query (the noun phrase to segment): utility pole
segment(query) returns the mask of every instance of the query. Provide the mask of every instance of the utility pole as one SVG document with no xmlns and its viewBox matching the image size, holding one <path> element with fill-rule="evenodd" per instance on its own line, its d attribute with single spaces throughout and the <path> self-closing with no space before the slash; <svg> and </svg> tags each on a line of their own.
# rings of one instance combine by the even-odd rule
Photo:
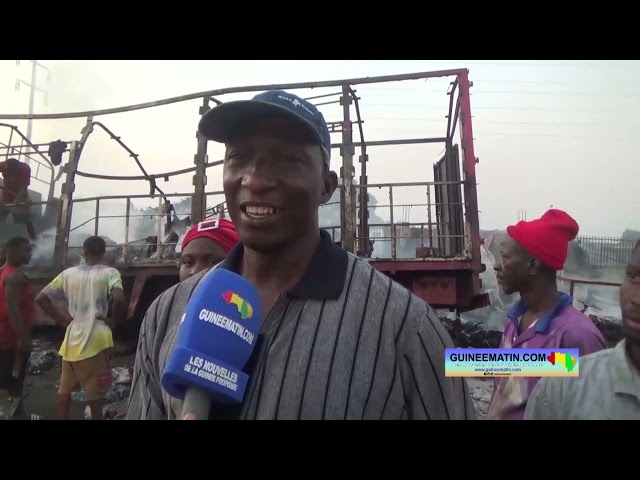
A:
<svg viewBox="0 0 640 480">
<path fill-rule="evenodd" d="M 47 80 L 51 81 L 51 71 L 36 60 L 28 60 L 32 63 L 31 76 L 30 82 L 27 82 L 21 79 L 16 80 L 15 88 L 16 92 L 20 90 L 20 85 L 22 84 L 30 89 L 29 100 L 29 113 L 31 116 L 34 112 L 35 100 L 35 95 L 37 91 L 41 92 L 44 96 L 44 103 L 47 104 L 47 93 L 44 89 L 37 87 L 37 77 L 38 67 L 39 67 L 47 71 Z M 32 144 L 32 119 L 28 119 L 26 136 Z M 15 65 L 20 66 L 20 60 L 17 60 Z M 28 156 L 26 160 L 29 164 Z"/>
<path fill-rule="evenodd" d="M 527 219 L 527 213 L 526 209 L 519 209 L 517 213 L 517 220 L 520 221 L 526 221 Z"/>
</svg>

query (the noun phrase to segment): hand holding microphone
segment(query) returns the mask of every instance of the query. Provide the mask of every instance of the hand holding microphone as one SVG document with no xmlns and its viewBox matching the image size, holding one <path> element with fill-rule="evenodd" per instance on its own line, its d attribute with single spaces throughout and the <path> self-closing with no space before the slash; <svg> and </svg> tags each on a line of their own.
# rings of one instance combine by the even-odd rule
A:
<svg viewBox="0 0 640 480">
<path fill-rule="evenodd" d="M 255 347 L 260 325 L 260 313 L 259 296 L 255 287 L 242 277 L 230 271 L 218 268 L 210 273 L 196 290 L 188 304 L 178 332 L 175 347 L 161 376 L 161 385 L 171 397 L 183 399 L 181 418 L 201 420 L 208 419 L 212 401 L 218 404 L 227 405 L 239 404 L 243 401 L 249 378 L 242 370 L 246 365 Z"/>
</svg>

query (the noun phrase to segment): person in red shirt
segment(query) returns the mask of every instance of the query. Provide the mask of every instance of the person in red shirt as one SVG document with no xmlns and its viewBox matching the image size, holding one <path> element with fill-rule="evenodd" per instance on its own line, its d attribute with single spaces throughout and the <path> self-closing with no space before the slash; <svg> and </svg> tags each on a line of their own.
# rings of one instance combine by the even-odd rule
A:
<svg viewBox="0 0 640 480">
<path fill-rule="evenodd" d="M 31 221 L 28 188 L 30 184 L 31 176 L 31 168 L 25 163 L 23 163 L 14 158 L 9 158 L 5 161 L 0 163 L 0 172 L 3 178 L 3 184 L 0 188 L 0 222 L 5 222 L 10 212 L 13 214 L 14 222 L 25 224 L 29 235 L 33 241 L 36 237 L 36 233 Z M 25 204 L 25 207 L 8 207 L 5 205 L 17 203 Z"/>
<path fill-rule="evenodd" d="M 10 397 L 14 398 L 18 404 L 14 412 L 14 419 L 25 415 L 22 407 L 23 389 L 27 366 L 32 348 L 31 327 L 34 316 L 34 303 L 32 286 L 26 275 L 22 271 L 22 267 L 30 262 L 32 253 L 32 247 L 28 239 L 20 237 L 13 237 L 5 243 L 6 262 L 0 269 L 0 389 L 6 390 Z M 40 419 L 37 415 L 32 415 L 27 418 Z"/>
<path fill-rule="evenodd" d="M 219 263 L 226 258 L 228 253 L 240 240 L 232 222 L 224 218 L 212 217 L 192 226 L 187 232 L 182 240 L 181 247 L 179 278 L 181 282 L 194 275 Z"/>
</svg>

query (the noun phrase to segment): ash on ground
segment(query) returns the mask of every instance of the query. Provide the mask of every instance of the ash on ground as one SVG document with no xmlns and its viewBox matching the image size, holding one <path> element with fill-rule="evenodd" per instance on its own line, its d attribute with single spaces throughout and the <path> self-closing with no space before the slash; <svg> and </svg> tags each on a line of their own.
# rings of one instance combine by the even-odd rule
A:
<svg viewBox="0 0 640 480">
<path fill-rule="evenodd" d="M 502 334 L 501 332 L 492 330 L 487 330 L 479 323 L 463 322 L 460 318 L 452 319 L 445 317 L 440 317 L 441 322 L 447 330 L 452 338 L 454 345 L 458 348 L 495 348 L 499 347 Z"/>
<path fill-rule="evenodd" d="M 472 399 L 477 420 L 482 420 L 486 419 L 487 412 L 489 403 L 493 389 L 493 378 L 469 378 L 466 379 Z"/>
<path fill-rule="evenodd" d="M 623 339 L 622 325 L 615 320 L 598 317 L 594 315 L 589 315 L 589 317 L 600 331 L 608 343 L 609 348 L 614 346 Z"/>
<path fill-rule="evenodd" d="M 110 420 L 123 418 L 125 414 L 130 390 L 135 356 L 130 345 L 116 341 L 113 353 L 112 385 L 107 393 L 104 408 L 104 418 Z M 62 337 L 60 331 L 49 330 L 46 334 L 33 339 L 33 347 L 27 372 L 29 376 L 39 376 L 53 372 L 59 372 L 61 368 L 61 358 L 58 352 Z M 72 393 L 72 400 L 78 402 L 87 402 L 84 390 L 80 389 Z M 86 408 L 84 417 L 90 419 L 90 414 Z M 56 390 L 59 384 L 59 376 L 55 384 Z"/>
<path fill-rule="evenodd" d="M 119 420 L 125 417 L 132 380 L 133 368 L 129 367 L 117 367 L 112 369 L 112 385 L 106 396 L 105 405 L 103 408 L 103 418 L 107 420 Z M 76 396 L 75 400 L 85 402 L 84 392 L 79 392 L 73 392 Z M 84 412 L 85 419 L 90 420 L 91 414 L 89 406 L 87 405 Z"/>
<path fill-rule="evenodd" d="M 459 318 L 453 319 L 442 316 L 440 320 L 451 336 L 454 344 L 456 348 L 498 348 L 501 340 L 502 332 L 495 330 L 487 330 L 485 324 L 478 322 L 479 323 L 465 322 Z M 623 339 L 622 325 L 614 320 L 598 317 L 594 315 L 589 315 L 589 317 L 594 324 L 600 331 L 610 347 L 614 346 Z"/>
<path fill-rule="evenodd" d="M 58 351 L 58 346 L 50 340 L 42 338 L 33 339 L 33 348 L 27 370 L 27 375 L 37 375 L 61 369 L 61 360 Z"/>
</svg>

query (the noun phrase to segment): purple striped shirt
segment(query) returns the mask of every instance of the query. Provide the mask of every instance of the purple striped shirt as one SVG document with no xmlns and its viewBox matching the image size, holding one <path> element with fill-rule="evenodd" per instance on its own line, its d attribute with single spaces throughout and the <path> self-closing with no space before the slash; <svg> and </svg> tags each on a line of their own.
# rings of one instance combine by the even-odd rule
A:
<svg viewBox="0 0 640 480">
<path fill-rule="evenodd" d="M 543 349 L 564 348 L 578 348 L 581 356 L 608 348 L 606 342 L 598 329 L 588 317 L 574 307 L 572 296 L 562 292 L 560 297 L 552 309 L 539 318 L 531 327 L 519 334 L 519 319 L 528 310 L 523 300 L 519 300 L 507 314 L 507 319 L 499 348 Z M 487 419 L 522 420 L 529 396 L 541 377 L 494 377 L 494 387 L 487 414 Z"/>
</svg>

